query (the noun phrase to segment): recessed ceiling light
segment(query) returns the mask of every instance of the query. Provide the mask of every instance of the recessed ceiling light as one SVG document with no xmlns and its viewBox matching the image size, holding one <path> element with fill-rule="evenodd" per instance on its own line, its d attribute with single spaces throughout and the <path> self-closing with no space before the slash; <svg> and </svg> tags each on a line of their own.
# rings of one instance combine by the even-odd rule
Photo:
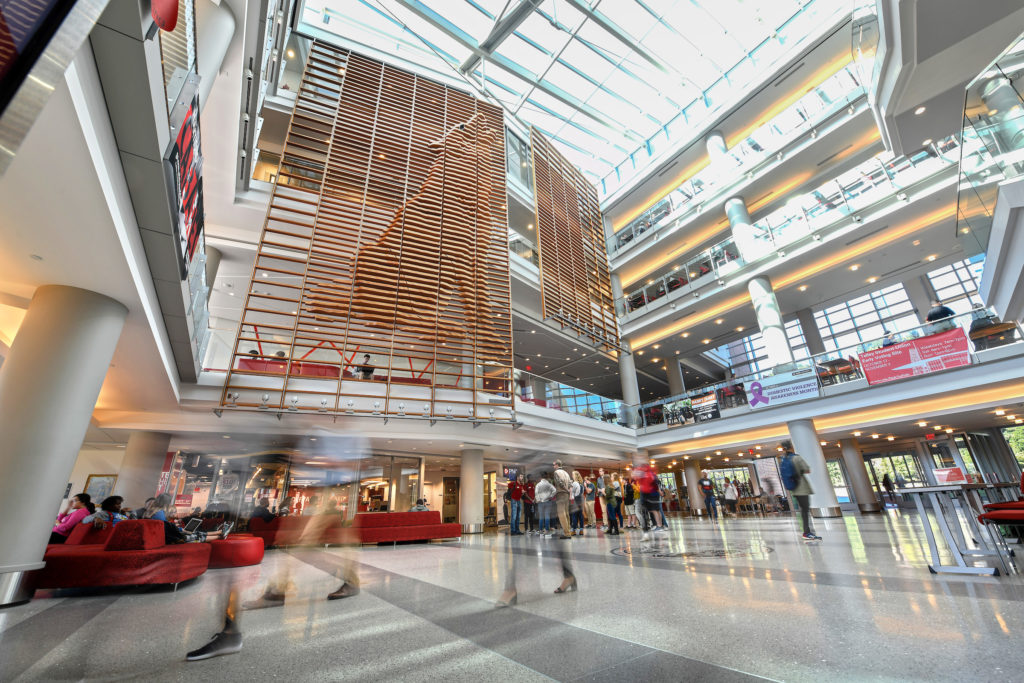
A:
<svg viewBox="0 0 1024 683">
<path fill-rule="evenodd" d="M 919 427 L 927 427 L 927 425 L 928 423 L 924 421 L 921 421 L 917 423 Z"/>
<path fill-rule="evenodd" d="M 534 229 L 534 225 L 531 223 L 530 225 L 529 223 L 527 227 L 529 230 L 533 230 Z"/>
<path fill-rule="evenodd" d="M 894 441 L 895 439 L 895 437 L 891 435 L 887 437 L 888 442 L 889 441 Z"/>
<path fill-rule="evenodd" d="M 707 344 L 711 342 L 711 340 L 709 339 L 703 339 L 702 342 L 703 344 Z"/>
<path fill-rule="evenodd" d="M 932 262 L 936 260 L 937 259 L 937 255 L 933 254 L 931 255 L 929 255 L 926 260 L 930 262 Z"/>
<path fill-rule="evenodd" d="M 948 428 L 944 431 L 947 433 L 953 433 L 954 430 L 952 428 Z"/>
<path fill-rule="evenodd" d="M 821 441 L 819 442 L 821 446 L 826 446 L 827 444 L 827 442 L 825 441 Z"/>
<path fill-rule="evenodd" d="M 913 246 L 920 246 L 921 243 L 919 239 L 915 239 L 912 243 Z"/>
<path fill-rule="evenodd" d="M 232 438 L 228 435 L 223 435 L 222 438 L 227 439 L 229 439 Z"/>
<path fill-rule="evenodd" d="M 739 326 L 735 328 L 737 332 L 741 332 L 745 329 L 744 328 L 743 326 Z"/>
<path fill-rule="evenodd" d="M 715 324 L 720 325 L 724 322 L 724 319 L 720 318 L 715 320 Z"/>
<path fill-rule="evenodd" d="M 852 271 L 856 271 L 859 269 L 860 265 L 858 264 L 854 264 L 848 267 Z"/>
<path fill-rule="evenodd" d="M 922 146 L 927 146 L 932 144 L 933 140 L 929 138 L 922 141 Z"/>
<path fill-rule="evenodd" d="M 926 111 L 926 107 L 922 105 L 922 106 L 917 107 L 914 111 L 914 115 L 918 116 L 922 114 Z"/>
<path fill-rule="evenodd" d="M 660 344 L 654 344 L 653 347 L 656 350 L 660 348 Z"/>
<path fill-rule="evenodd" d="M 875 433 L 876 434 L 872 434 L 871 437 L 873 439 L 877 439 L 881 436 L 879 434 Z"/>
<path fill-rule="evenodd" d="M 715 455 L 721 455 L 722 453 L 721 451 L 717 451 L 716 450 Z"/>
<path fill-rule="evenodd" d="M 998 409 L 995 411 L 995 415 L 1000 416 L 1006 415 L 1005 414 L 1005 410 L 1001 409 Z"/>
<path fill-rule="evenodd" d="M 690 334 L 689 332 L 685 332 L 681 334 L 682 339 L 683 338 L 687 338 L 691 335 Z"/>
<path fill-rule="evenodd" d="M 873 276 L 868 278 L 867 277 L 867 282 L 871 284 L 877 282 L 878 278 L 878 277 Z"/>
<path fill-rule="evenodd" d="M 798 287 L 798 289 L 801 293 L 802 292 L 806 291 L 808 289 L 808 285 L 802 285 Z"/>
</svg>

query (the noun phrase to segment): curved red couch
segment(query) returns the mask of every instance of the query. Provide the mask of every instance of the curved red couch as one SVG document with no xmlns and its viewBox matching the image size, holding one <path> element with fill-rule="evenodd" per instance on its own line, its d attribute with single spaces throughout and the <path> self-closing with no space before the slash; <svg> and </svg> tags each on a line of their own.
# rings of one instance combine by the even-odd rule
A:
<svg viewBox="0 0 1024 683">
<path fill-rule="evenodd" d="M 209 564 L 209 569 L 215 569 L 256 565 L 262 562 L 264 555 L 264 542 L 262 538 L 249 535 L 233 535 L 226 539 L 216 539 L 207 542 L 211 549 Z"/>
<path fill-rule="evenodd" d="M 109 529 L 99 530 L 91 529 L 91 525 L 81 525 L 75 528 L 64 545 L 49 545 L 44 557 L 46 566 L 33 573 L 33 587 L 37 589 L 159 584 L 176 584 L 196 577 L 204 573 L 209 565 L 211 549 L 209 544 L 197 543 L 165 546 L 163 523 L 155 520 L 125 520 Z"/>
<path fill-rule="evenodd" d="M 264 539 L 266 547 L 294 545 L 304 542 L 314 542 L 322 544 L 341 544 L 356 536 L 359 543 L 372 543 L 456 538 L 461 536 L 461 526 L 455 523 L 441 524 L 440 512 L 434 511 L 417 512 L 365 513 L 357 514 L 351 526 L 355 533 L 343 527 L 341 515 L 332 515 L 327 521 L 317 516 L 279 517 L 267 523 L 262 518 L 252 518 L 249 523 L 249 532 Z M 316 533 L 316 538 L 302 538 L 307 526 L 314 519 L 325 526 Z"/>
</svg>

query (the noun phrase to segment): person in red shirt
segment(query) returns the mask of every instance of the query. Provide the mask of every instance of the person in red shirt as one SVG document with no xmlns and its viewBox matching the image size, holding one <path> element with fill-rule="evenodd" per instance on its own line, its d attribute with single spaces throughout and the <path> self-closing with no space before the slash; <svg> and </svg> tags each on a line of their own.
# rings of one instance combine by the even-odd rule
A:
<svg viewBox="0 0 1024 683">
<path fill-rule="evenodd" d="M 522 515 L 522 510 L 523 504 L 522 500 L 525 488 L 524 483 L 524 476 L 520 473 L 516 479 L 509 481 L 508 486 L 510 497 L 510 535 L 524 535 L 520 528 L 520 519 Z"/>
<path fill-rule="evenodd" d="M 524 483 L 523 497 L 522 498 L 524 509 L 524 520 L 526 529 L 526 533 L 536 533 L 537 529 L 537 515 L 535 497 L 535 485 L 532 480 L 526 479 Z"/>
</svg>

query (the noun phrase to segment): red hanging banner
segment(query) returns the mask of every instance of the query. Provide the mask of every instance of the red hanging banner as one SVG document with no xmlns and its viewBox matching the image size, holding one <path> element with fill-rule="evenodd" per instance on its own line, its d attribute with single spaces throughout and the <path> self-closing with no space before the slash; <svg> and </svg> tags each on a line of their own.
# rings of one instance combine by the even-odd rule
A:
<svg viewBox="0 0 1024 683">
<path fill-rule="evenodd" d="M 869 385 L 873 385 L 971 364 L 968 340 L 962 328 L 957 328 L 924 337 L 910 340 L 875 350 L 859 354 L 859 360 Z"/>
</svg>

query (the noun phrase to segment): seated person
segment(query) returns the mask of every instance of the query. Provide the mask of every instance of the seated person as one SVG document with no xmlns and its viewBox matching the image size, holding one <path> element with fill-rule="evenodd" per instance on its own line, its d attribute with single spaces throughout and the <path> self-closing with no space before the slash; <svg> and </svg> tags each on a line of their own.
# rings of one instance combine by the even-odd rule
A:
<svg viewBox="0 0 1024 683">
<path fill-rule="evenodd" d="M 168 519 L 174 517 L 175 511 L 171 494 L 165 492 L 160 494 L 147 506 L 144 518 L 163 522 L 165 537 L 165 541 L 167 545 L 194 542 L 201 542 L 218 539 L 226 539 L 234 525 L 234 522 L 226 522 L 215 530 L 210 532 L 197 531 L 189 534 Z"/>
<path fill-rule="evenodd" d="M 429 511 L 428 506 L 427 508 L 426 499 L 417 499 L 417 500 L 415 505 L 411 507 L 409 511 Z"/>
<path fill-rule="evenodd" d="M 259 500 L 259 505 L 254 508 L 251 515 L 251 518 L 259 518 L 268 523 L 272 521 L 276 516 L 269 510 L 269 498 L 264 497 Z"/>
<path fill-rule="evenodd" d="M 99 529 L 105 528 L 108 524 L 112 526 L 128 518 L 120 511 L 124 499 L 120 496 L 110 496 L 103 500 L 99 510 L 92 514 L 85 517 L 82 521 L 83 524 L 93 523 L 94 528 Z"/>
<path fill-rule="evenodd" d="M 49 544 L 63 544 L 77 524 L 81 523 L 84 518 L 95 512 L 95 506 L 91 502 L 91 496 L 86 493 L 79 493 L 72 497 L 64 511 L 58 516 L 49 540 Z"/>
</svg>

